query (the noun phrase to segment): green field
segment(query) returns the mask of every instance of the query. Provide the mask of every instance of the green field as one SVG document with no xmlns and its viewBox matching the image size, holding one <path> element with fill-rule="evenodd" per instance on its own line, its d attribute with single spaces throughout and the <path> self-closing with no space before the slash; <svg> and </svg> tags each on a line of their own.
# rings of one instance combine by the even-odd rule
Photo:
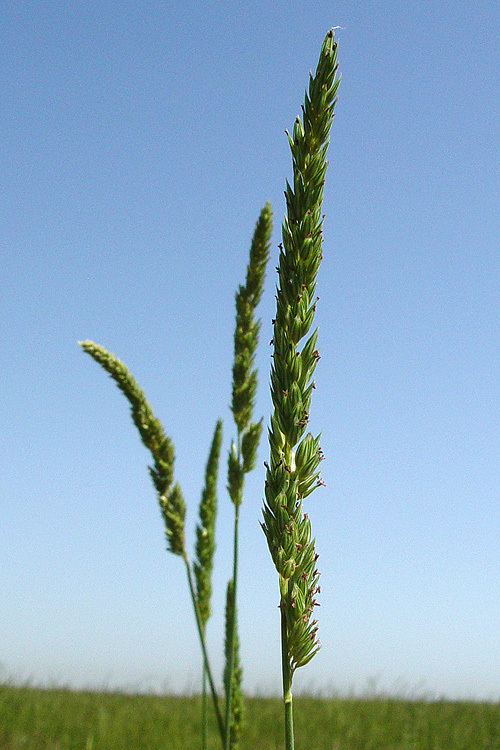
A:
<svg viewBox="0 0 500 750">
<path fill-rule="evenodd" d="M 199 743 L 200 698 L 196 697 L 137 695 L 109 692 L 74 691 L 58 688 L 46 690 L 0 684 L 0 750 L 197 750 Z M 500 750 L 500 704 L 438 701 L 416 701 L 382 698 L 354 699 L 297 697 L 296 702 L 296 748 L 302 750 Z M 241 750 L 277 750 L 282 748 L 282 706 L 277 698 L 247 698 L 247 726 Z M 215 726 L 211 726 L 210 748 L 214 750 L 219 747 Z"/>
</svg>

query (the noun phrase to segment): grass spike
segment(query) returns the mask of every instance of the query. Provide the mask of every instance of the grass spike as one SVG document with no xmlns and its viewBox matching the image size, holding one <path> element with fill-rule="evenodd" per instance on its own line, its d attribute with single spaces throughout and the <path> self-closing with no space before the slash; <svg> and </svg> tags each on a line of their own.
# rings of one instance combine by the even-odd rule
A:
<svg viewBox="0 0 500 750">
<path fill-rule="evenodd" d="M 233 599 L 231 606 L 227 608 L 225 664 L 226 705 L 224 750 L 237 750 L 239 731 L 237 724 L 242 714 L 241 709 L 236 710 L 237 705 L 242 705 L 241 684 L 241 669 L 236 669 L 238 553 L 239 507 L 243 499 L 244 475 L 254 468 L 263 421 L 257 423 L 252 421 L 257 380 L 257 371 L 253 366 L 261 321 L 255 321 L 254 312 L 261 297 L 269 253 L 272 228 L 272 212 L 270 204 L 266 203 L 262 208 L 255 226 L 251 244 L 245 284 L 239 287 L 235 300 L 236 312 L 231 410 L 237 429 L 237 441 L 232 441 L 228 459 L 228 492 L 234 507 L 233 558 L 232 578 L 228 593 Z M 239 697 L 233 701 L 233 689 Z"/>
<path fill-rule="evenodd" d="M 174 466 L 174 449 L 171 440 L 165 433 L 160 422 L 154 415 L 144 393 L 135 380 L 124 363 L 102 346 L 87 340 L 79 343 L 83 350 L 107 371 L 130 403 L 132 419 L 138 430 L 143 443 L 153 457 L 153 466 L 148 467 L 157 495 L 166 530 L 168 548 L 173 554 L 185 556 L 184 529 L 185 507 L 180 488 L 176 483 L 171 490 Z"/>
<path fill-rule="evenodd" d="M 193 567 L 196 583 L 197 600 L 201 618 L 204 626 L 205 626 L 210 616 L 211 580 L 215 547 L 215 524 L 217 508 L 217 487 L 218 467 L 222 437 L 222 421 L 218 420 L 216 424 L 205 471 L 205 482 L 199 508 L 199 522 L 196 528 L 196 544 L 195 548 L 196 558 Z"/>
<path fill-rule="evenodd" d="M 230 579 L 227 586 L 225 616 L 225 665 L 223 679 L 226 701 L 230 700 L 229 746 L 230 750 L 237 750 L 241 737 L 244 721 L 244 707 L 243 696 L 241 687 L 243 671 L 240 661 L 239 650 L 239 641 L 237 627 L 232 635 L 234 616 L 234 581 Z M 232 674 L 230 674 L 230 651 L 231 647 L 233 651 L 233 659 Z"/>
<path fill-rule="evenodd" d="M 333 30 L 329 30 L 323 42 L 315 75 L 311 75 L 303 107 L 303 120 L 296 118 L 292 133 L 288 138 L 292 155 L 293 183 L 287 183 L 285 192 L 287 212 L 283 221 L 278 270 L 277 306 L 273 335 L 274 350 L 271 371 L 273 411 L 269 432 L 270 458 L 267 468 L 262 527 L 279 577 L 282 656 L 283 693 L 285 708 L 285 750 L 294 750 L 292 684 L 294 671 L 308 662 L 320 647 L 316 622 L 313 618 L 319 575 L 316 565 L 317 556 L 308 518 L 302 509 L 302 497 L 320 484 L 317 469 L 322 456 L 317 439 L 305 433 L 308 425 L 312 378 L 319 357 L 314 333 L 300 350 L 299 345 L 311 328 L 316 305 L 316 276 L 322 256 L 322 196 L 327 163 L 325 159 L 338 86 L 336 52 Z"/>
<path fill-rule="evenodd" d="M 204 633 L 211 613 L 211 580 L 215 547 L 215 524 L 217 508 L 217 482 L 219 461 L 222 437 L 222 421 L 218 420 L 216 424 L 205 470 L 205 482 L 199 507 L 199 522 L 196 528 L 196 544 L 195 548 L 196 558 L 193 568 L 196 585 L 197 604 Z M 202 674 L 202 750 L 206 750 L 208 733 L 207 690 L 207 676 L 205 667 L 203 663 Z"/>
</svg>

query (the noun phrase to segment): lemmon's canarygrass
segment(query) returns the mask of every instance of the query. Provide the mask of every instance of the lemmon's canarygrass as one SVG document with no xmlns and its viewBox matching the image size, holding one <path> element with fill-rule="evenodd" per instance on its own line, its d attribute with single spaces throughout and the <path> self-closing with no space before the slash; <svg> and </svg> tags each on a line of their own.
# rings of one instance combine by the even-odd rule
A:
<svg viewBox="0 0 500 750">
<path fill-rule="evenodd" d="M 337 75 L 336 46 L 332 29 L 324 39 L 315 75 L 310 74 L 309 89 L 303 108 L 303 120 L 296 118 L 292 135 L 288 134 L 293 164 L 293 185 L 287 184 L 285 193 L 287 210 L 283 225 L 278 269 L 279 283 L 273 334 L 274 351 L 271 372 L 271 388 L 273 407 L 269 432 L 270 458 L 266 474 L 265 499 L 262 524 L 272 558 L 279 575 L 283 693 L 285 708 L 285 734 L 286 750 L 293 750 L 292 678 L 295 670 L 308 663 L 321 646 L 317 636 L 317 621 L 313 618 L 319 575 L 316 565 L 317 555 L 308 515 L 303 511 L 302 502 L 321 482 L 318 469 L 322 456 L 318 438 L 306 433 L 311 396 L 314 385 L 312 378 L 319 356 L 316 346 L 317 330 L 308 336 L 314 318 L 316 303 L 316 278 L 322 255 L 322 197 L 327 165 L 326 153 L 339 79 Z M 308 340 L 298 348 L 305 336 Z"/>
<path fill-rule="evenodd" d="M 255 320 L 254 313 L 261 298 L 266 268 L 269 256 L 270 239 L 272 231 L 272 213 L 270 204 L 266 203 L 262 209 L 255 227 L 251 245 L 245 284 L 240 286 L 236 295 L 236 321 L 234 337 L 234 358 L 232 372 L 232 393 L 231 408 L 237 431 L 237 440 L 232 442 L 228 458 L 228 491 L 234 507 L 233 560 L 233 573 L 227 589 L 224 685 L 226 701 L 225 738 L 225 750 L 236 750 L 242 727 L 243 713 L 243 698 L 241 688 L 242 669 L 239 662 L 237 624 L 238 541 L 239 509 L 243 499 L 244 477 L 254 468 L 263 422 L 252 422 L 257 380 L 257 372 L 254 363 L 261 321 Z"/>
</svg>

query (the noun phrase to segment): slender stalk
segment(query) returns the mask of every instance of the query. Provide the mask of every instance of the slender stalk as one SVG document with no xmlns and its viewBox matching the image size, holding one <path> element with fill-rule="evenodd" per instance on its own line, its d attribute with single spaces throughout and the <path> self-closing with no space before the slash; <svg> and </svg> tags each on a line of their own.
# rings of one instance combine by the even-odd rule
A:
<svg viewBox="0 0 500 750">
<path fill-rule="evenodd" d="M 235 655 L 236 611 L 236 598 L 238 574 L 238 540 L 239 518 L 239 506 L 235 505 L 233 539 L 233 566 L 232 591 L 229 595 L 232 599 L 232 606 L 228 606 L 230 614 L 229 615 L 230 620 L 228 628 L 228 647 L 226 693 L 225 728 L 225 733 L 224 750 L 230 750 L 231 742 L 231 720 L 232 716 L 233 682 Z"/>
<path fill-rule="evenodd" d="M 202 674 L 202 705 L 201 709 L 202 721 L 202 750 L 207 750 L 207 688 L 206 681 L 207 683 L 206 671 L 203 663 Z"/>
<path fill-rule="evenodd" d="M 283 694 L 284 706 L 285 750 L 294 750 L 294 736 L 293 713 L 292 678 L 288 654 L 288 638 L 287 631 L 286 616 L 283 608 L 281 608 L 281 638 L 282 660 L 282 672 Z"/>
<path fill-rule="evenodd" d="M 218 698 L 213 679 L 208 656 L 202 619 L 201 618 L 196 595 L 191 568 L 188 558 L 184 555 L 184 559 L 187 575 L 189 588 L 193 605 L 197 627 L 199 635 L 203 658 L 204 666 L 209 683 L 210 688 L 219 731 L 223 747 L 224 745 L 225 729 L 219 705 Z"/>
</svg>

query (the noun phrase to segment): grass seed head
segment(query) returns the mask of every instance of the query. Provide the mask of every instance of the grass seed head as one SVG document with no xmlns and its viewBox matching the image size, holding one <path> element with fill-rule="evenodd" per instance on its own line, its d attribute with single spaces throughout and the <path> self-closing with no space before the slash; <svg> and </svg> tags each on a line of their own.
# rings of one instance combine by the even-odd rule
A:
<svg viewBox="0 0 500 750">
<path fill-rule="evenodd" d="M 185 556 L 184 537 L 184 527 L 185 507 L 180 488 L 177 484 L 171 490 L 174 466 L 174 451 L 172 442 L 163 429 L 160 422 L 154 415 L 144 393 L 135 380 L 124 363 L 103 347 L 91 341 L 87 340 L 80 343 L 82 349 L 107 371 L 130 403 L 132 419 L 140 434 L 142 442 L 152 455 L 153 463 L 148 469 L 156 490 L 161 511 L 165 522 L 168 547 L 174 554 Z"/>
<path fill-rule="evenodd" d="M 218 420 L 215 428 L 205 472 L 205 482 L 199 509 L 199 523 L 196 528 L 196 543 L 195 547 L 196 559 L 193 567 L 196 583 L 197 602 L 201 619 L 204 627 L 210 616 L 211 580 L 215 547 L 215 523 L 217 507 L 217 485 L 218 467 L 222 437 L 222 421 Z"/>
<path fill-rule="evenodd" d="M 225 616 L 225 664 L 223 676 L 223 681 L 226 698 L 230 694 L 231 705 L 229 733 L 229 750 L 238 750 L 244 722 L 244 705 L 242 687 L 243 671 L 240 660 L 239 649 L 239 640 L 236 622 L 233 637 L 233 669 L 231 678 L 230 669 L 231 631 L 234 615 L 234 581 L 230 579 L 227 586 Z M 231 690 L 229 685 L 231 679 Z"/>
<path fill-rule="evenodd" d="M 292 155 L 293 181 L 286 183 L 285 195 L 287 210 L 283 223 L 278 268 L 277 310 L 274 321 L 271 390 L 273 409 L 269 431 L 270 459 L 266 473 L 265 499 L 262 525 L 273 561 L 279 575 L 281 600 L 280 607 L 285 616 L 289 667 L 291 672 L 310 661 L 319 648 L 316 622 L 312 617 L 318 592 L 315 545 L 308 516 L 302 510 L 302 500 L 320 484 L 318 468 L 322 456 L 318 438 L 306 434 L 311 396 L 314 385 L 312 378 L 319 356 L 316 346 L 317 330 L 310 334 L 300 350 L 300 343 L 310 332 L 316 308 L 316 277 L 322 256 L 322 196 L 327 165 L 326 153 L 339 80 L 337 76 L 336 45 L 330 30 L 323 43 L 315 75 L 311 75 L 302 111 L 302 120 L 297 117 L 288 139 Z"/>
<path fill-rule="evenodd" d="M 266 268 L 269 255 L 270 240 L 272 228 L 272 213 L 270 204 L 266 203 L 262 209 L 255 227 L 251 245 L 245 285 L 240 287 L 236 295 L 236 322 L 234 338 L 233 384 L 231 409 L 239 432 L 243 432 L 251 420 L 257 383 L 257 372 L 253 369 L 255 352 L 257 346 L 260 323 L 254 319 L 254 311 L 261 297 Z"/>
</svg>

